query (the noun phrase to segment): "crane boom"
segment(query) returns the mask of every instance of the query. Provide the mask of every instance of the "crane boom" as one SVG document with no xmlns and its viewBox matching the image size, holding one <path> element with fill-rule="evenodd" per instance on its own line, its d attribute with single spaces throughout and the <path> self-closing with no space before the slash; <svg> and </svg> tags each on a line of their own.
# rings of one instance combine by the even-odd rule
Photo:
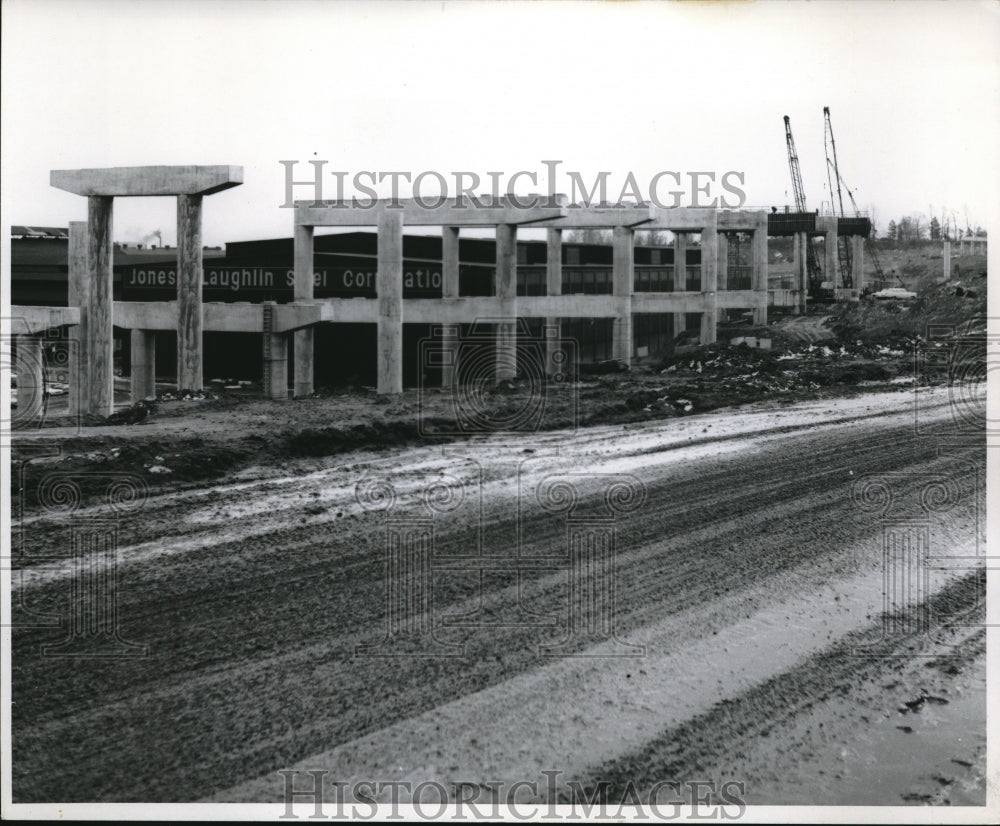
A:
<svg viewBox="0 0 1000 826">
<path fill-rule="evenodd" d="M 799 162 L 790 124 L 790 118 L 786 114 L 784 121 L 788 159 L 793 188 L 796 210 L 803 213 L 808 211 Z M 818 293 L 822 276 L 818 257 L 811 239 L 807 235 L 805 247 L 808 274 L 810 285 L 810 291 L 815 297 Z"/>
<path fill-rule="evenodd" d="M 832 201 L 834 189 L 834 183 L 836 183 L 837 206 L 839 210 L 838 217 L 845 217 L 841 189 L 841 182 L 829 107 L 824 107 L 825 145 L 828 179 Z M 838 257 L 840 264 L 842 282 L 844 286 L 848 288 L 852 287 L 852 267 L 850 242 L 845 237 L 843 241 L 842 252 Z M 838 246 L 840 242 L 839 236 L 837 240 Z M 833 174 L 831 178 L 831 167 Z"/>
</svg>

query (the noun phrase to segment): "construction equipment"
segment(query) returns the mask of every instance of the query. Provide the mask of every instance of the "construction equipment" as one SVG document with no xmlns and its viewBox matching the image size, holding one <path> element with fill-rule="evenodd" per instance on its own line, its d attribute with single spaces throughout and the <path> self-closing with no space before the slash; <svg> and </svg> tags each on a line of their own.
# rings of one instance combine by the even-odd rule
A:
<svg viewBox="0 0 1000 826">
<path fill-rule="evenodd" d="M 865 238 L 865 249 L 871 259 L 876 281 L 882 283 L 885 279 L 884 272 L 877 254 L 877 250 L 869 233 Z M 851 190 L 838 172 L 838 178 L 839 182 L 847 192 L 856 217 L 862 217 Z M 908 287 L 897 274 L 897 278 L 903 288 Z"/>
<path fill-rule="evenodd" d="M 796 151 L 789 118 L 786 114 L 784 118 L 787 151 L 796 209 L 800 213 L 808 212 L 797 152 Z M 807 234 L 805 248 L 810 298 L 814 300 L 819 296 L 822 279 L 822 273 L 816 251 L 811 238 Z"/>
<path fill-rule="evenodd" d="M 836 193 L 837 201 L 833 211 L 841 218 L 845 217 L 844 212 L 838 163 L 829 107 L 824 107 L 824 138 L 827 166 L 828 181 L 830 188 L 831 205 L 833 205 L 834 182 L 836 182 Z M 853 288 L 851 250 L 849 239 L 837 237 L 837 243 L 840 248 L 838 258 L 840 265 L 842 285 L 846 288 Z M 833 174 L 831 179 L 831 170 Z"/>
</svg>

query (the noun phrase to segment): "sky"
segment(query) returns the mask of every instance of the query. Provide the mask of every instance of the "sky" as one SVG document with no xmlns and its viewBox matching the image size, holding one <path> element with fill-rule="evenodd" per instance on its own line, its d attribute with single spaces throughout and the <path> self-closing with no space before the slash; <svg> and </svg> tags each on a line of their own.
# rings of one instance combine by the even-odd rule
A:
<svg viewBox="0 0 1000 826">
<path fill-rule="evenodd" d="M 1000 213 L 997 188 L 1000 128 L 1000 2 L 811 2 L 361 3 L 296 0 L 169 0 L 4 0 L 2 7 L 2 203 L 4 235 L 12 224 L 59 226 L 86 218 L 86 199 L 48 186 L 49 169 L 176 164 L 243 165 L 244 185 L 205 199 L 204 243 L 288 236 L 292 227 L 281 160 L 297 160 L 296 179 L 311 177 L 308 160 L 325 160 L 332 190 L 334 172 L 441 172 L 454 186 L 453 172 L 537 173 L 536 184 L 523 177 L 516 192 L 548 191 L 545 160 L 561 160 L 555 189 L 568 192 L 570 170 L 589 183 L 606 170 L 612 198 L 631 172 L 643 188 L 659 172 L 742 173 L 746 205 L 793 203 L 782 117 L 790 115 L 810 210 L 828 202 L 822 107 L 830 106 L 841 172 L 862 209 L 873 208 L 880 228 L 903 214 L 953 211 L 958 221 L 991 227 Z M 115 240 L 137 242 L 159 229 L 166 244 L 176 243 L 174 199 L 119 199 L 115 203 Z M 298 187 L 294 197 L 310 197 L 311 189 Z"/>
</svg>

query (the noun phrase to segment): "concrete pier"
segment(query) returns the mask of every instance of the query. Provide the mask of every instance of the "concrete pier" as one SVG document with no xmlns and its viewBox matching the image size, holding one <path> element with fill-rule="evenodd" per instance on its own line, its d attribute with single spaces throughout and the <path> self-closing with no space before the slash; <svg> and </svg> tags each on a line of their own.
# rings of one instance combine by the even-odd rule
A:
<svg viewBox="0 0 1000 826">
<path fill-rule="evenodd" d="M 633 351 L 632 297 L 634 278 L 633 249 L 633 232 L 629 227 L 617 226 L 613 228 L 612 273 L 613 293 L 616 299 L 617 312 L 613 324 L 612 357 L 631 367 Z"/>
<path fill-rule="evenodd" d="M 546 231 L 547 253 L 546 282 L 546 296 L 560 296 L 562 292 L 562 229 L 551 227 Z M 547 316 L 545 320 L 546 338 L 546 372 L 548 376 L 553 376 L 563 372 L 570 365 L 563 365 L 556 362 L 556 355 L 561 337 L 561 318 L 556 316 Z"/>
<path fill-rule="evenodd" d="M 717 323 L 717 274 L 718 234 L 715 226 L 707 226 L 702 229 L 700 242 L 701 250 L 701 286 L 704 308 L 701 314 L 700 331 L 700 344 L 716 343 L 717 333 L 716 327 Z"/>
<path fill-rule="evenodd" d="M 851 252 L 851 264 L 853 289 L 860 291 L 864 288 L 864 238 L 859 235 L 850 236 Z"/>
<path fill-rule="evenodd" d="M 112 231 L 113 219 L 113 197 L 93 195 L 88 198 L 88 295 L 86 335 L 86 349 L 88 357 L 88 412 L 94 415 L 109 416 L 113 411 L 113 321 L 112 317 L 113 255 Z"/>
<path fill-rule="evenodd" d="M 943 246 L 943 265 L 942 280 L 946 282 L 951 278 L 951 241 L 944 241 Z"/>
<path fill-rule="evenodd" d="M 460 260 L 459 248 L 460 240 L 460 227 L 446 226 L 442 230 L 442 297 L 446 300 L 459 298 L 460 286 L 459 270 Z M 443 343 L 441 380 L 443 389 L 452 387 L 458 372 L 460 325 L 454 324 L 444 324 L 442 328 L 442 339 Z"/>
<path fill-rule="evenodd" d="M 378 309 L 377 332 L 377 393 L 382 394 L 397 394 L 403 391 L 402 377 L 403 339 L 402 333 L 403 241 L 403 216 L 400 210 L 386 209 L 379 214 L 377 228 L 377 273 L 376 280 Z"/>
<path fill-rule="evenodd" d="M 201 391 L 203 387 L 203 310 L 202 305 L 203 271 L 202 236 L 201 227 L 202 199 L 200 195 L 183 195 L 177 195 L 178 265 L 177 299 L 178 303 L 177 336 L 177 381 L 178 391 Z"/>
<path fill-rule="evenodd" d="M 17 380 L 18 406 L 15 421 L 20 424 L 30 423 L 41 415 L 44 408 L 44 359 L 41 338 L 37 336 L 16 336 L 16 352 L 15 369 Z"/>
<path fill-rule="evenodd" d="M 839 269 L 839 261 L 838 238 L 836 229 L 826 230 L 824 237 L 825 269 L 824 275 L 826 280 L 832 282 L 835 290 L 842 285 Z"/>
<path fill-rule="evenodd" d="M 516 376 L 517 364 L 517 302 L 516 247 L 517 225 L 508 223 L 504 223 L 496 225 L 496 295 L 499 300 L 499 315 L 496 332 L 496 381 L 511 380 Z"/>
<path fill-rule="evenodd" d="M 88 234 L 86 221 L 69 222 L 68 267 L 68 306 L 78 308 L 80 316 L 79 324 L 70 329 L 70 341 L 68 370 L 69 378 L 68 400 L 70 416 L 78 416 L 89 412 L 88 398 L 89 376 L 87 349 L 87 309 L 89 302 L 89 272 L 87 262 Z"/>
<path fill-rule="evenodd" d="M 797 302 L 793 309 L 794 314 L 804 314 L 807 310 L 809 288 L 808 255 L 807 245 L 810 241 L 806 232 L 794 233 L 794 242 L 797 253 L 794 261 L 795 283 L 798 290 Z"/>
<path fill-rule="evenodd" d="M 131 334 L 131 399 L 132 403 L 151 398 L 155 398 L 155 331 L 139 329 L 132 329 Z"/>
<path fill-rule="evenodd" d="M 288 400 L 288 337 L 286 333 L 275 332 L 276 302 L 263 302 L 263 316 L 262 321 L 263 331 L 263 388 L 265 396 L 273 400 Z"/>
<path fill-rule="evenodd" d="M 687 246 L 687 234 L 683 232 L 674 232 L 674 292 L 685 292 L 687 276 L 686 258 Z M 676 311 L 673 315 L 673 332 L 674 336 L 686 331 L 686 313 Z"/>
<path fill-rule="evenodd" d="M 296 225 L 294 229 L 294 300 L 311 301 L 314 297 L 314 227 Z M 314 391 L 314 330 L 310 327 L 294 332 L 293 365 L 293 395 L 297 398 L 311 395 Z"/>
<path fill-rule="evenodd" d="M 768 265 L 767 256 L 768 247 L 767 242 L 767 213 L 761 213 L 757 218 L 757 225 L 752 234 L 752 289 L 764 299 L 753 310 L 753 321 L 755 325 L 762 326 L 767 324 Z"/>
</svg>

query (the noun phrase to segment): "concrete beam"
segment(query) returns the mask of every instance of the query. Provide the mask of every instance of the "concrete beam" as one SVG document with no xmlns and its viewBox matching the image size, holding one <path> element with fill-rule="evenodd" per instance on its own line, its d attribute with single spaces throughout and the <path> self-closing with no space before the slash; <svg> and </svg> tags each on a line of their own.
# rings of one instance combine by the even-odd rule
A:
<svg viewBox="0 0 1000 826">
<path fill-rule="evenodd" d="M 504 223 L 496 226 L 496 280 L 495 284 L 496 296 L 499 300 L 499 318 L 496 328 L 496 381 L 513 379 L 516 375 L 517 363 L 517 303 L 516 244 L 517 228 L 514 224 Z"/>
<path fill-rule="evenodd" d="M 717 231 L 731 231 L 754 232 L 759 224 L 760 216 L 763 215 L 766 223 L 768 213 L 760 210 L 722 210 L 717 213 Z"/>
<path fill-rule="evenodd" d="M 394 203 L 389 199 L 367 202 L 363 200 L 323 201 L 324 206 L 316 206 L 313 200 L 295 201 L 295 224 L 303 226 L 377 226 L 380 215 L 388 213 L 401 214 L 404 225 L 427 226 L 488 227 L 503 223 L 512 224 L 534 223 L 564 217 L 567 213 L 567 207 L 560 205 L 545 205 L 548 199 L 542 198 L 537 206 L 520 206 L 531 202 L 529 196 L 525 196 L 519 201 L 506 196 L 495 201 L 490 198 L 426 198 L 422 203 L 414 199 L 399 199 Z"/>
<path fill-rule="evenodd" d="M 89 382 L 86 343 L 86 308 L 89 302 L 89 272 L 87 264 L 87 223 L 82 221 L 69 222 L 68 277 L 68 307 L 78 309 L 79 321 L 75 329 L 70 334 L 71 342 L 68 367 L 69 379 L 68 403 L 70 416 L 78 416 L 88 411 L 88 390 Z"/>
<path fill-rule="evenodd" d="M 87 308 L 86 350 L 88 355 L 89 414 L 109 417 L 113 411 L 113 321 L 112 317 L 113 253 L 112 231 L 113 219 L 113 197 L 92 194 L 88 199 L 88 262 L 89 300 Z"/>
<path fill-rule="evenodd" d="M 138 329 L 132 329 L 131 334 L 131 399 L 132 403 L 156 397 L 155 382 L 155 331 Z"/>
<path fill-rule="evenodd" d="M 207 195 L 243 184 L 243 166 L 143 166 L 88 169 L 50 170 L 50 186 L 83 196 L 148 196 Z"/>
<path fill-rule="evenodd" d="M 202 223 L 202 195 L 178 195 L 177 200 L 178 271 L 177 288 L 177 385 L 179 391 L 201 391 L 203 387 L 203 317 L 202 300 L 203 280 Z"/>
<path fill-rule="evenodd" d="M 5 327 L 4 332 L 16 335 L 32 335 L 42 333 L 51 328 L 56 327 L 78 325 L 80 317 L 80 309 L 73 307 L 47 307 L 20 305 L 12 305 L 8 331 Z"/>
<path fill-rule="evenodd" d="M 296 225 L 294 229 L 294 290 L 293 295 L 295 301 L 311 301 L 314 296 L 314 250 L 313 227 Z M 314 331 L 310 328 L 297 330 L 294 334 L 293 396 L 297 398 L 312 395 L 314 391 Z"/>
<path fill-rule="evenodd" d="M 403 216 L 400 210 L 383 210 L 379 216 L 378 222 L 376 287 L 378 307 L 377 358 L 377 393 L 382 394 L 397 394 L 402 392 L 402 363 L 403 357 L 402 332 L 403 230 Z"/>
<path fill-rule="evenodd" d="M 619 360 L 628 366 L 631 366 L 633 350 L 632 298 L 634 279 L 633 248 L 633 229 L 623 226 L 618 226 L 613 229 L 613 266 L 612 270 L 613 292 L 616 302 L 616 311 L 613 324 L 612 349 L 612 358 Z"/>
<path fill-rule="evenodd" d="M 610 207 L 569 205 L 566 209 L 567 213 L 565 217 L 552 220 L 539 222 L 538 226 L 553 227 L 563 229 L 605 228 L 612 229 L 618 226 L 635 226 L 644 224 L 654 219 L 653 207 L 649 205 L 630 207 Z"/>
<path fill-rule="evenodd" d="M 655 206 L 651 208 L 653 216 L 650 222 L 643 226 L 643 230 L 663 230 L 697 232 L 708 226 L 717 227 L 718 211 L 711 208 L 663 208 Z"/>
</svg>

